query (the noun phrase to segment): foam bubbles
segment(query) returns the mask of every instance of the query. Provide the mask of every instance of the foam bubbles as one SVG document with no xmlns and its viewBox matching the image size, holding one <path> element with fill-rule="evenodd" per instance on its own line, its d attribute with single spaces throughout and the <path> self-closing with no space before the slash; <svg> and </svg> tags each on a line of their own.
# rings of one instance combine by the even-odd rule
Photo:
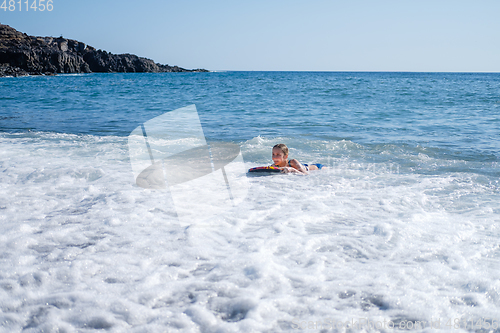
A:
<svg viewBox="0 0 500 333">
<path fill-rule="evenodd" d="M 108 330 L 113 331 L 291 331 L 303 322 L 324 323 L 328 320 L 391 320 L 396 323 L 441 318 L 442 329 L 447 319 L 495 317 L 500 306 L 498 227 L 498 184 L 491 175 L 474 173 L 471 169 L 429 172 L 433 165 L 451 163 L 436 158 L 422 159 L 409 147 L 373 147 L 341 142 L 306 141 L 299 144 L 291 138 L 255 138 L 241 145 L 247 168 L 270 163 L 270 148 L 280 140 L 292 146 L 293 157 L 307 163 L 324 163 L 328 168 L 306 176 L 282 175 L 249 178 L 249 194 L 243 202 L 202 224 L 181 225 L 172 202 L 160 191 L 136 187 L 128 158 L 127 143 L 124 138 L 32 133 L 0 136 L 2 159 L 0 163 L 0 292 L 1 322 L 5 330 L 50 331 Z M 413 164 L 416 159 L 422 168 L 404 165 L 400 160 Z"/>
</svg>

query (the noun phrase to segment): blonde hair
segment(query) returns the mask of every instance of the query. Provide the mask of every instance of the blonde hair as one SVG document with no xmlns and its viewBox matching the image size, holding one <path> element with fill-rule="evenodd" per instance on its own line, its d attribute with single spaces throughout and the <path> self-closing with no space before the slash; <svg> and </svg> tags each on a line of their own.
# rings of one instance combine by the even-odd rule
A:
<svg viewBox="0 0 500 333">
<path fill-rule="evenodd" d="M 284 156 L 288 156 L 289 152 L 289 150 L 287 146 L 285 144 L 281 143 L 280 144 L 276 144 L 273 148 L 273 149 L 277 148 L 281 150 L 284 154 Z"/>
</svg>

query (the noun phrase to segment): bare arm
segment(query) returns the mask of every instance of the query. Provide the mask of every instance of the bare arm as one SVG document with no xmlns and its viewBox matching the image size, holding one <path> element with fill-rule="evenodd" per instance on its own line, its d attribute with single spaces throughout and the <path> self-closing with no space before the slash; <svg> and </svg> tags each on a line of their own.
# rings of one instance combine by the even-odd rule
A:
<svg viewBox="0 0 500 333">
<path fill-rule="evenodd" d="M 308 174 L 308 172 L 306 168 L 297 160 L 295 159 L 290 160 L 290 162 L 291 168 L 287 168 L 290 169 L 295 170 L 295 172 L 293 171 L 290 172 L 305 174 Z"/>
</svg>

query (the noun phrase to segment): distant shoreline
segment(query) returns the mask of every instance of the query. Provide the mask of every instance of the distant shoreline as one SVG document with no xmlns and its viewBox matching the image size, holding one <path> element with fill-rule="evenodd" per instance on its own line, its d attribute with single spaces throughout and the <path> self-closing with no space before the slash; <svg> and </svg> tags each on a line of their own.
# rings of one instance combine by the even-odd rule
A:
<svg viewBox="0 0 500 333">
<path fill-rule="evenodd" d="M 113 54 L 103 50 L 97 50 L 93 47 L 79 41 L 63 38 L 29 36 L 7 25 L 0 24 L 0 77 L 5 76 L 49 75 L 66 74 L 103 73 L 152 73 L 175 72 L 210 72 L 205 69 L 188 69 L 156 63 L 153 60 L 131 54 Z"/>
</svg>

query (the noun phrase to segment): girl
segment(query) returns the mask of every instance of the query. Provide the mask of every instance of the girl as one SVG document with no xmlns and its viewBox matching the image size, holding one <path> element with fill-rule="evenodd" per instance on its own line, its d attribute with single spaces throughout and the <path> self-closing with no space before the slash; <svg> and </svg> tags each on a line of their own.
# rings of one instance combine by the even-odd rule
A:
<svg viewBox="0 0 500 333">
<path fill-rule="evenodd" d="M 291 173 L 308 174 L 308 171 L 314 170 L 318 170 L 322 169 L 323 165 L 318 163 L 309 165 L 307 164 L 301 164 L 298 160 L 294 159 L 288 160 L 288 155 L 289 151 L 287 146 L 284 144 L 278 144 L 273 147 L 272 152 L 272 159 L 274 163 L 272 166 L 280 168 L 284 173 Z"/>
</svg>

